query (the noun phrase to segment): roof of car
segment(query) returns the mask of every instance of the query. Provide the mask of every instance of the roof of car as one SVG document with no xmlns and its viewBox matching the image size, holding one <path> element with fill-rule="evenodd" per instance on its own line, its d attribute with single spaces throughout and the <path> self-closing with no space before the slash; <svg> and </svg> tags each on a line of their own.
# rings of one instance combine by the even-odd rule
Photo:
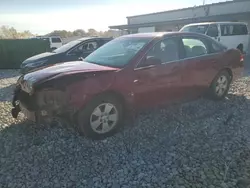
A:
<svg viewBox="0 0 250 188">
<path fill-rule="evenodd" d="M 181 32 L 178 31 L 174 32 L 156 32 L 144 33 L 140 33 L 125 35 L 121 37 L 125 38 L 129 37 L 130 38 L 132 37 L 145 38 L 143 37 L 148 38 L 153 38 L 166 36 L 177 35 L 189 35 L 202 36 L 206 36 L 204 35 L 199 33 L 185 32 Z"/>
<path fill-rule="evenodd" d="M 84 37 L 76 40 L 82 41 L 92 39 L 112 39 L 112 37 L 102 37 L 95 36 L 91 37 Z"/>
<path fill-rule="evenodd" d="M 241 22 L 202 22 L 200 23 L 194 23 L 186 25 L 185 26 L 202 25 L 213 24 L 240 24 L 247 25 L 247 23 Z"/>
<path fill-rule="evenodd" d="M 121 36 L 122 37 L 126 37 L 124 38 L 129 37 L 147 37 L 145 38 L 150 37 L 148 38 L 154 37 L 152 38 L 156 37 L 160 37 L 169 33 L 174 33 L 172 32 L 150 32 L 148 33 L 140 33 L 132 34 Z"/>
</svg>

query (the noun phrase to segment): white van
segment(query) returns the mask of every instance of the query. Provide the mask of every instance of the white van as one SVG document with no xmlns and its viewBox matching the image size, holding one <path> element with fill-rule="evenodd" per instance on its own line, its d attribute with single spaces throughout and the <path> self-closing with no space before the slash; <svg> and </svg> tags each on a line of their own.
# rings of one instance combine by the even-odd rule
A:
<svg viewBox="0 0 250 188">
<path fill-rule="evenodd" d="M 54 50 L 62 46 L 63 45 L 62 42 L 61 38 L 58 36 L 46 37 L 40 36 L 35 37 L 41 39 L 49 40 L 50 44 L 51 51 L 52 50 Z"/>
<path fill-rule="evenodd" d="M 247 25 L 246 23 L 238 22 L 211 22 L 207 23 L 197 23 L 186 25 L 179 31 L 182 32 L 195 32 L 205 34 L 211 37 L 220 42 L 230 49 L 231 48 L 237 48 L 240 50 L 244 53 L 248 52 L 248 50 L 250 39 Z"/>
</svg>

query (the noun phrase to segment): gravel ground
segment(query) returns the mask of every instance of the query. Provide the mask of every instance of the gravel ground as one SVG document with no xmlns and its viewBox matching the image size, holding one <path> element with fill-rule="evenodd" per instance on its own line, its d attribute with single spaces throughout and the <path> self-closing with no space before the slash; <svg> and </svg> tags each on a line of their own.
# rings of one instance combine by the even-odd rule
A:
<svg viewBox="0 0 250 188">
<path fill-rule="evenodd" d="M 133 123 L 127 125 L 124 130 L 112 137 L 102 141 L 89 141 L 71 130 L 59 126 L 47 127 L 29 124 L 22 118 L 16 121 L 11 118 L 10 111 L 11 107 L 10 102 L 13 85 L 17 78 L 18 73 L 14 71 L 0 71 L 0 78 L 0 154 L 0 187 L 20 188 L 35 187 L 79 187 L 100 188 L 109 187 L 116 188 L 120 187 L 125 188 L 151 187 L 178 188 L 232 188 L 247 188 L 250 181 L 250 100 L 250 77 L 242 78 L 233 84 L 229 95 L 224 101 L 218 102 L 201 99 L 181 105 L 160 109 L 156 109 L 139 114 Z"/>
</svg>

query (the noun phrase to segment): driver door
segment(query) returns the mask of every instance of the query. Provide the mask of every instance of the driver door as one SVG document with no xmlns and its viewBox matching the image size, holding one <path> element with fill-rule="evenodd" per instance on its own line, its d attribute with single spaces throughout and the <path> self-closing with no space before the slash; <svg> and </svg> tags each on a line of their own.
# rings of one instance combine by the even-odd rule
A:
<svg viewBox="0 0 250 188">
<path fill-rule="evenodd" d="M 155 45 L 145 56 L 138 66 L 134 71 L 135 76 L 134 79 L 134 97 L 137 108 L 142 108 L 156 106 L 163 104 L 170 103 L 178 100 L 181 95 L 181 90 L 180 86 L 181 82 L 181 69 L 179 59 L 179 53 L 180 55 L 179 46 L 179 39 L 180 38 L 176 37 L 165 39 L 155 44 Z M 151 58 L 149 57 L 153 57 L 153 59 L 159 59 L 158 63 L 154 64 L 157 61 L 152 62 L 148 62 Z"/>
</svg>

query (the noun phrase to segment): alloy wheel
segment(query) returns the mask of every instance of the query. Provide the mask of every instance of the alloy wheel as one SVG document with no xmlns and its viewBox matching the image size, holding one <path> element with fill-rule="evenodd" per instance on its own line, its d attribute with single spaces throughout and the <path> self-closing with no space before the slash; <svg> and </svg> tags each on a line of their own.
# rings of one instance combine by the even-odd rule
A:
<svg viewBox="0 0 250 188">
<path fill-rule="evenodd" d="M 227 91 L 228 83 L 227 77 L 225 75 L 221 75 L 221 77 L 220 75 L 216 83 L 215 91 L 217 96 L 221 96 Z"/>
<path fill-rule="evenodd" d="M 90 125 L 93 131 L 99 134 L 103 134 L 111 131 L 116 125 L 118 121 L 119 116 L 117 108 L 112 104 L 108 103 L 103 103 L 101 104 L 95 108 L 90 117 Z"/>
</svg>

